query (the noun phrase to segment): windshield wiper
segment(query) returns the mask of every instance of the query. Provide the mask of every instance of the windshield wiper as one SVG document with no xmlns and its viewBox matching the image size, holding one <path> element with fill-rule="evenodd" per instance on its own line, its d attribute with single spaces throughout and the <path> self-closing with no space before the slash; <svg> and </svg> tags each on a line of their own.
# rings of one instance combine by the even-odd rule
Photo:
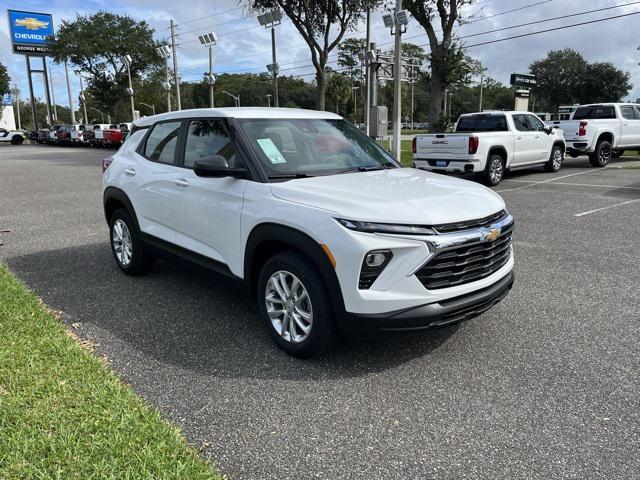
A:
<svg viewBox="0 0 640 480">
<path fill-rule="evenodd" d="M 339 172 L 340 174 L 345 173 L 361 172 L 365 172 L 381 170 L 390 168 L 394 168 L 390 166 L 377 166 L 366 167 L 364 166 L 356 167 L 348 169 L 343 170 Z"/>
<path fill-rule="evenodd" d="M 301 178 L 307 178 L 312 176 L 302 172 L 294 172 L 296 173 L 277 174 L 268 176 L 269 179 L 282 179 Z"/>
</svg>

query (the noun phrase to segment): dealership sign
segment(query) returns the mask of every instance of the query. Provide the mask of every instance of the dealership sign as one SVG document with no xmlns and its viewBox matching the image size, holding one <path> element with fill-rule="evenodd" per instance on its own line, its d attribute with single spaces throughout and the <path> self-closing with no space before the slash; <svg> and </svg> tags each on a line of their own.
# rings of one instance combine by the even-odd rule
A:
<svg viewBox="0 0 640 480">
<path fill-rule="evenodd" d="M 534 75 L 528 74 L 522 74 L 515 73 L 511 74 L 510 83 L 513 86 L 527 88 L 531 88 L 535 86 L 537 82 Z"/>
<path fill-rule="evenodd" d="M 31 54 L 44 54 L 48 53 L 48 37 L 53 36 L 54 34 L 52 15 L 40 13 L 22 11 L 8 10 L 9 16 L 10 31 L 14 53 Z"/>
</svg>

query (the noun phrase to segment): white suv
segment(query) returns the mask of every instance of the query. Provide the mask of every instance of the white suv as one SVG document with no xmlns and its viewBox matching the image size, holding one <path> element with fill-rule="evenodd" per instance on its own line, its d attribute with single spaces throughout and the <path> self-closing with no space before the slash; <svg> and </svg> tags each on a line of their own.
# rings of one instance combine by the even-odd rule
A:
<svg viewBox="0 0 640 480">
<path fill-rule="evenodd" d="M 182 257 L 232 277 L 242 279 L 257 302 L 260 315 L 274 341 L 289 354 L 305 357 L 317 354 L 327 346 L 336 333 L 367 337 L 382 332 L 407 332 L 452 324 L 477 316 L 505 298 L 513 283 L 513 258 L 511 242 L 513 220 L 499 195 L 474 183 L 401 166 L 384 150 L 343 118 L 327 112 L 269 108 L 191 109 L 135 120 L 129 137 L 117 153 L 104 162 L 104 205 L 115 260 L 122 271 L 133 276 L 147 271 L 159 254 Z"/>
</svg>

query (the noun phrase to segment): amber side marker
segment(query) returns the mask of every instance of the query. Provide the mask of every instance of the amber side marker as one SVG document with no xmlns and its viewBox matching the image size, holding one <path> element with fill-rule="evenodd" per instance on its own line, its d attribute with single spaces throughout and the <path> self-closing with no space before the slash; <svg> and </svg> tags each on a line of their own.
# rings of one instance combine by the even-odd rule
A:
<svg viewBox="0 0 640 480">
<path fill-rule="evenodd" d="M 320 244 L 321 247 L 334 269 L 335 269 L 336 265 L 336 261 L 328 246 L 325 244 Z"/>
</svg>

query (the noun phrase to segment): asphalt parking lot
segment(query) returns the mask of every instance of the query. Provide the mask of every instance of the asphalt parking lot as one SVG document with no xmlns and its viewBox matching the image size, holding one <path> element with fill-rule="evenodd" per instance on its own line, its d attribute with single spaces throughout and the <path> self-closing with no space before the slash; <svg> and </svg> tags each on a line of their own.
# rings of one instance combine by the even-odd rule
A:
<svg viewBox="0 0 640 480">
<path fill-rule="evenodd" d="M 149 276 L 129 278 L 119 272 L 111 255 L 101 203 L 101 160 L 110 151 L 25 145 L 0 147 L 0 232 L 0 258 L 83 338 L 96 344 L 96 350 L 142 397 L 183 430 L 186 437 L 233 479 L 295 479 L 318 478 L 363 479 L 461 478 L 604 479 L 640 477 L 640 261 L 637 246 L 640 235 L 640 162 L 624 158 L 603 169 L 592 169 L 585 158 L 568 159 L 560 172 L 551 175 L 537 168 L 511 174 L 498 188 L 515 218 L 516 286 L 503 303 L 471 322 L 427 334 L 372 343 L 342 342 L 319 360 L 296 361 L 274 347 L 240 288 L 227 280 L 190 267 L 159 262 Z"/>
</svg>

